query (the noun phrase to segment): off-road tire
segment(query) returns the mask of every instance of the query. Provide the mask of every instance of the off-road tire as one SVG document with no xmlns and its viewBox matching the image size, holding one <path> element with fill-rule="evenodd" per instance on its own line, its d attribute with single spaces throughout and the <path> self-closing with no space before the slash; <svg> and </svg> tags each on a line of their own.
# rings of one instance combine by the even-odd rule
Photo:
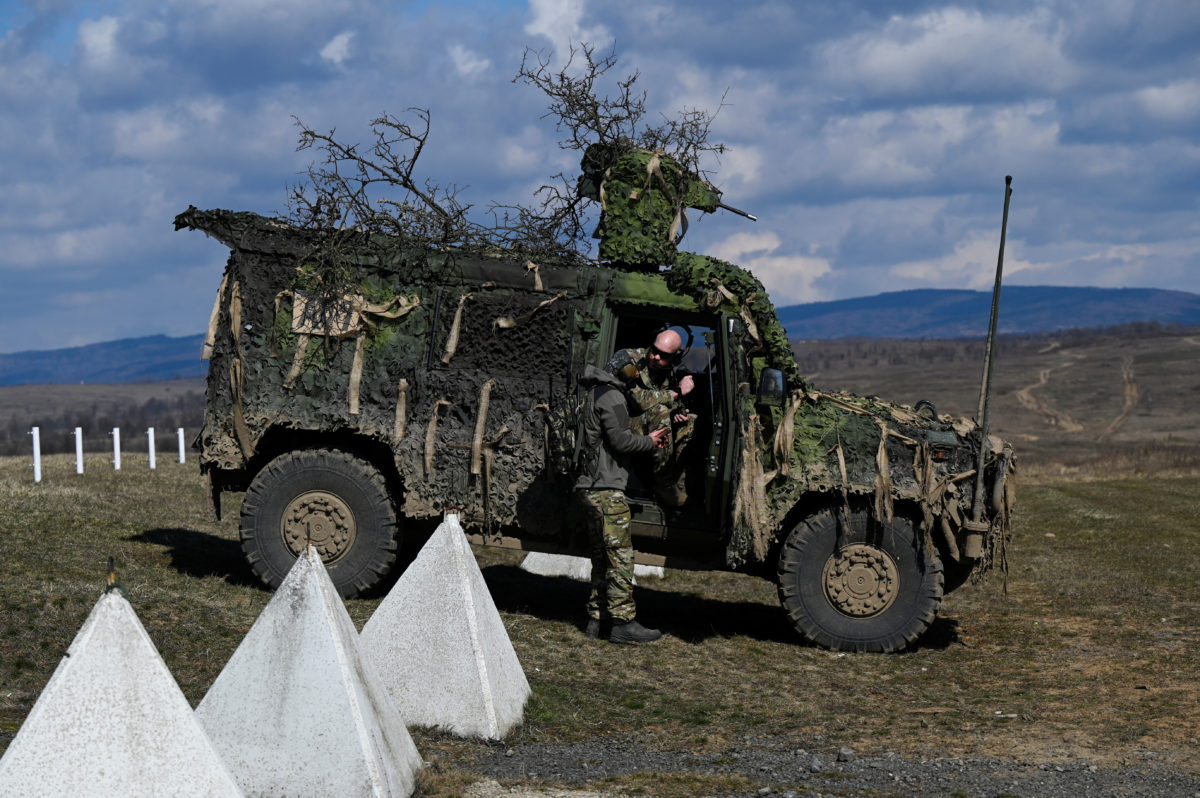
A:
<svg viewBox="0 0 1200 798">
<path fill-rule="evenodd" d="M 934 620 L 943 595 L 942 563 L 915 532 L 911 520 L 898 515 L 891 522 L 877 523 L 865 508 L 851 511 L 846 525 L 839 521 L 840 511 L 826 510 L 807 517 L 795 526 L 781 548 L 778 563 L 778 590 L 781 603 L 798 632 L 814 644 L 831 649 L 861 652 L 893 652 L 909 646 Z"/>
<path fill-rule="evenodd" d="M 244 555 L 258 577 L 270 588 L 278 587 L 310 539 L 317 546 L 332 581 L 343 598 L 356 596 L 378 583 L 395 562 L 399 539 L 395 509 L 383 476 L 370 464 L 346 452 L 326 448 L 288 452 L 270 461 L 252 480 L 242 505 L 240 534 Z"/>
</svg>

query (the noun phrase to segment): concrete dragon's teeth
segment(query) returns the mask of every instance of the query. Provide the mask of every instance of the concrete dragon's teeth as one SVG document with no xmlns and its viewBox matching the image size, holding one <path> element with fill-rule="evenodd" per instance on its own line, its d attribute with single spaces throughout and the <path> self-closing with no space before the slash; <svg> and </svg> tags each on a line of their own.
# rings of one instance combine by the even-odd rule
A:
<svg viewBox="0 0 1200 798">
<path fill-rule="evenodd" d="M 242 792 L 206 734 L 135 613 L 118 590 L 104 593 L 89 615 L 0 762 L 0 795 L 28 797 L 82 795 L 158 796 L 242 796 Z"/>
<path fill-rule="evenodd" d="M 449 513 L 361 631 L 362 647 L 410 724 L 441 727 L 459 735 L 498 739 L 521 720 L 531 689 L 457 517 Z"/>
<path fill-rule="evenodd" d="M 369 662 L 360 653 L 356 630 L 316 551 L 311 546 L 295 564 L 195 712 L 247 795 L 411 796 L 421 760 L 399 712 Z"/>
</svg>

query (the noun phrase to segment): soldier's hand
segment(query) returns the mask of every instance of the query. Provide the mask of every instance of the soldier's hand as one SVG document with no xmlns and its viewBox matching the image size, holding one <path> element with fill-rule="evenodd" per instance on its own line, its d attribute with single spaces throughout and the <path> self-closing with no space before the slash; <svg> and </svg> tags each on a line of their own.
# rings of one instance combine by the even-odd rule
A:
<svg viewBox="0 0 1200 798">
<path fill-rule="evenodd" d="M 694 387 L 694 381 L 692 375 L 689 374 L 684 376 L 680 381 L 680 391 L 682 395 L 688 394 Z"/>
<path fill-rule="evenodd" d="M 648 434 L 654 443 L 655 447 L 661 449 L 666 448 L 668 441 L 668 437 L 669 431 L 665 428 L 659 428 Z"/>
<path fill-rule="evenodd" d="M 672 418 L 673 422 L 677 424 L 682 424 L 688 420 L 688 413 L 676 413 Z"/>
</svg>

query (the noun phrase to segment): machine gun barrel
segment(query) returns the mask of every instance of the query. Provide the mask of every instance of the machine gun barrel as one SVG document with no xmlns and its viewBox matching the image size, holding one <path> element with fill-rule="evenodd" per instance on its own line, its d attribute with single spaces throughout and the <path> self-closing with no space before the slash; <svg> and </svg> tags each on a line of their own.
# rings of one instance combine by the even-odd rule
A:
<svg viewBox="0 0 1200 798">
<path fill-rule="evenodd" d="M 749 219 L 752 221 L 757 221 L 757 217 L 740 209 L 730 206 L 722 202 L 717 202 L 716 206 L 734 213 Z"/>
</svg>

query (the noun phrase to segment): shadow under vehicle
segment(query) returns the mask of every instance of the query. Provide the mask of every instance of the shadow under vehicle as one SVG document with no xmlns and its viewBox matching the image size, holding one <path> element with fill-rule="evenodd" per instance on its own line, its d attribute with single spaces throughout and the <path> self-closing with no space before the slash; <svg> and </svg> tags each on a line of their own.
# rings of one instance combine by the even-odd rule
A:
<svg viewBox="0 0 1200 798">
<path fill-rule="evenodd" d="M 1013 455 L 1007 443 L 984 436 L 976 422 L 872 398 L 817 391 L 802 379 L 762 285 L 747 270 L 710 258 L 682 252 L 668 271 L 645 273 L 408 246 L 385 235 L 340 231 L 339 251 L 349 278 L 334 291 L 313 276 L 318 234 L 249 213 L 190 209 L 176 217 L 176 227 L 203 231 L 232 250 L 209 328 L 207 407 L 197 446 L 218 515 L 223 491 L 246 491 L 241 520 L 242 549 L 259 579 L 276 587 L 308 541 L 316 545 L 344 597 L 368 590 L 391 570 L 405 523 L 457 511 L 474 544 L 587 556 L 589 547 L 569 501 L 582 394 L 577 381 L 586 365 L 601 367 L 620 348 L 645 346 L 664 325 L 678 328 L 691 345 L 677 367 L 695 376 L 688 409 L 698 416 L 686 478 L 688 501 L 678 508 L 659 505 L 645 473 L 635 475 L 628 489 L 637 562 L 676 568 L 744 571 L 772 580 L 795 629 L 817 645 L 839 650 L 892 651 L 907 647 L 935 618 L 944 594 L 1003 561 L 1013 492 Z"/>
</svg>

